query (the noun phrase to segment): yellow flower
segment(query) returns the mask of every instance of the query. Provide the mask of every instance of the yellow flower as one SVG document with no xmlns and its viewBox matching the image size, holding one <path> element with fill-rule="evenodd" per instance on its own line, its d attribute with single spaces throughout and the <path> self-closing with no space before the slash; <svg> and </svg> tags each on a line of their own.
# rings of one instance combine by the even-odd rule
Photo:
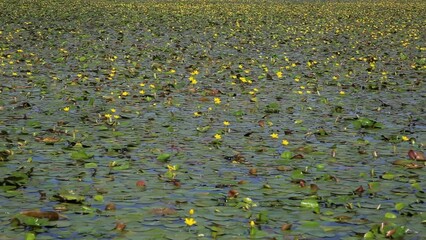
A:
<svg viewBox="0 0 426 240">
<path fill-rule="evenodd" d="M 278 71 L 276 74 L 278 78 L 282 78 L 283 75 L 281 71 Z"/>
<path fill-rule="evenodd" d="M 115 119 L 119 119 L 121 117 L 119 115 L 115 115 L 113 116 Z"/>
<path fill-rule="evenodd" d="M 129 94 L 129 92 L 125 91 L 120 94 L 123 96 L 128 96 Z"/>
<path fill-rule="evenodd" d="M 110 114 L 105 114 L 104 116 L 107 118 L 111 118 L 113 116 Z"/>
<path fill-rule="evenodd" d="M 282 145 L 287 146 L 289 143 L 289 141 L 285 139 L 282 140 Z"/>
<path fill-rule="evenodd" d="M 220 104 L 221 103 L 221 99 L 219 98 L 214 98 L 214 103 L 216 104 Z"/>
<path fill-rule="evenodd" d="M 193 215 L 195 211 L 193 210 L 195 209 L 190 209 L 189 212 L 190 215 Z"/>
<path fill-rule="evenodd" d="M 404 141 L 409 141 L 409 138 L 407 136 L 403 136 L 400 138 Z"/>
<path fill-rule="evenodd" d="M 197 80 L 192 76 L 190 76 L 189 79 L 190 83 L 194 85 L 197 84 Z"/>
<path fill-rule="evenodd" d="M 345 92 L 344 91 L 340 91 L 339 94 L 341 95 L 345 95 Z"/>
<path fill-rule="evenodd" d="M 276 133 L 272 133 L 270 136 L 272 137 L 270 138 L 277 139 L 279 138 L 279 135 Z"/>
<path fill-rule="evenodd" d="M 113 113 L 117 112 L 116 111 L 116 109 L 113 108 L 109 110 L 112 112 Z"/>
<path fill-rule="evenodd" d="M 149 87 L 153 89 L 155 89 L 155 85 L 154 84 L 150 84 Z"/>
<path fill-rule="evenodd" d="M 189 226 L 191 226 L 197 223 L 196 222 L 193 218 L 185 218 L 185 223 Z"/>
<path fill-rule="evenodd" d="M 191 75 L 198 75 L 199 73 L 199 71 L 197 70 L 195 70 L 191 72 Z"/>
<path fill-rule="evenodd" d="M 167 165 L 168 170 L 172 171 L 176 171 L 177 170 L 177 166 L 175 165 L 171 166 L 173 165 Z"/>
<path fill-rule="evenodd" d="M 250 221 L 250 226 L 251 228 L 255 227 L 255 223 L 252 219 L 252 221 Z"/>
<path fill-rule="evenodd" d="M 215 134 L 214 137 L 216 140 L 221 140 L 222 138 L 220 134 Z"/>
<path fill-rule="evenodd" d="M 68 107 L 64 107 L 63 110 L 63 111 L 68 112 L 70 109 L 70 107 L 66 106 Z"/>
<path fill-rule="evenodd" d="M 245 77 L 241 77 L 239 78 L 241 82 L 246 83 L 247 81 L 247 79 Z"/>
<path fill-rule="evenodd" d="M 193 115 L 195 117 L 200 117 L 201 116 L 201 112 L 194 112 Z"/>
<path fill-rule="evenodd" d="M 224 126 L 229 126 L 230 124 L 230 122 L 226 121 L 223 122 Z"/>
<path fill-rule="evenodd" d="M 144 90 L 140 90 L 139 93 L 143 95 L 144 93 L 145 95 L 145 91 Z"/>
<path fill-rule="evenodd" d="M 143 83 L 138 84 L 142 87 L 144 87 L 146 85 Z"/>
</svg>

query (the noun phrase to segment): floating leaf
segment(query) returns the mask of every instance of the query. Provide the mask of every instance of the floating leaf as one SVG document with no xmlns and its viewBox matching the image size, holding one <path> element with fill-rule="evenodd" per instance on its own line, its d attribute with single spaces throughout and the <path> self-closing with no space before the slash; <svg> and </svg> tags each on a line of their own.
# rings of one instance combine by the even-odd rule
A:
<svg viewBox="0 0 426 240">
<path fill-rule="evenodd" d="M 157 160 L 164 162 L 166 162 L 170 159 L 171 155 L 172 154 L 167 153 L 163 153 L 157 156 Z"/>
<path fill-rule="evenodd" d="M 281 158 L 284 159 L 291 159 L 293 155 L 293 153 L 291 152 L 285 151 L 287 152 L 283 152 L 281 155 Z"/>
<path fill-rule="evenodd" d="M 84 167 L 87 168 L 96 168 L 99 166 L 97 164 L 92 162 L 93 163 L 85 163 Z"/>
<path fill-rule="evenodd" d="M 210 125 L 206 125 L 208 126 L 198 127 L 196 129 L 197 131 L 202 132 L 206 132 L 212 127 Z"/>
<path fill-rule="evenodd" d="M 318 201 L 315 199 L 306 199 L 302 200 L 300 205 L 302 206 L 300 207 L 308 208 L 313 210 L 317 213 L 319 213 L 320 210 Z"/>
<path fill-rule="evenodd" d="M 55 137 L 46 137 L 42 138 L 36 138 L 37 141 L 39 141 L 43 142 L 47 144 L 52 144 L 60 141 L 62 139 Z"/>
<path fill-rule="evenodd" d="M 302 179 L 304 176 L 303 172 L 300 170 L 294 170 L 291 175 L 291 178 L 294 179 Z"/>
<path fill-rule="evenodd" d="M 104 197 L 101 195 L 95 195 L 93 198 L 94 200 L 99 202 L 103 202 Z"/>
<path fill-rule="evenodd" d="M 124 163 L 118 164 L 112 167 L 113 170 L 117 170 L 118 171 L 122 170 L 126 170 L 130 168 L 130 163 L 126 162 Z"/>
<path fill-rule="evenodd" d="M 290 224 L 286 223 L 288 224 L 284 224 L 281 226 L 281 230 L 283 231 L 286 231 L 291 230 L 292 226 L 292 224 Z"/>
<path fill-rule="evenodd" d="M 316 228 L 320 226 L 320 223 L 317 221 L 302 221 L 302 227 L 311 228 Z"/>
<path fill-rule="evenodd" d="M 396 161 L 392 162 L 393 165 L 406 166 L 408 164 L 412 163 L 412 161 L 408 160 L 394 160 Z"/>
<path fill-rule="evenodd" d="M 35 233 L 31 232 L 27 233 L 26 232 L 25 240 L 35 240 L 36 238 L 36 237 Z"/>
<path fill-rule="evenodd" d="M 50 220 L 48 221 L 53 221 L 58 220 L 60 216 L 59 213 L 58 213 L 54 211 L 42 211 L 35 210 L 31 211 L 24 211 L 20 213 L 20 214 L 31 217 L 38 218 L 44 218 Z"/>
<path fill-rule="evenodd" d="M 37 218 L 20 214 L 19 214 L 12 219 L 12 223 L 14 223 L 18 225 L 22 225 L 30 227 L 38 227 L 49 226 L 49 220 L 45 218 Z"/>
<path fill-rule="evenodd" d="M 280 111 L 280 104 L 276 102 L 272 102 L 274 103 L 268 103 L 270 104 L 266 105 L 266 109 L 265 112 L 268 113 L 279 113 Z"/>
<path fill-rule="evenodd" d="M 155 209 L 151 209 L 150 212 L 151 213 L 156 215 L 160 215 L 164 216 L 169 215 L 173 215 L 177 213 L 175 209 L 169 208 L 153 208 Z"/>
<path fill-rule="evenodd" d="M 395 178 L 395 175 L 391 173 L 386 173 L 381 176 L 382 179 L 391 180 Z"/>
<path fill-rule="evenodd" d="M 401 203 L 397 203 L 395 204 L 395 208 L 397 211 L 401 211 L 404 207 L 405 209 L 405 204 L 400 202 Z"/>
<path fill-rule="evenodd" d="M 409 150 L 408 155 L 410 158 L 411 159 L 419 161 L 426 161 L 426 159 L 424 153 L 419 151 Z"/>
<path fill-rule="evenodd" d="M 373 120 L 363 117 L 362 117 L 352 122 L 353 126 L 357 129 L 362 128 L 383 128 L 384 126 L 384 125 Z"/>
<path fill-rule="evenodd" d="M 53 196 L 59 199 L 59 200 L 63 202 L 77 203 L 81 203 L 86 199 L 84 198 L 86 197 L 71 193 L 59 193 L 61 194 L 56 194 Z"/>
<path fill-rule="evenodd" d="M 8 157 L 12 155 L 13 155 L 13 151 L 11 150 L 0 150 L 0 161 L 4 161 L 8 160 Z"/>
<path fill-rule="evenodd" d="M 385 214 L 385 218 L 393 219 L 397 217 L 395 214 L 388 212 Z"/>
<path fill-rule="evenodd" d="M 71 154 L 71 158 L 75 160 L 85 160 L 89 159 L 93 157 L 93 154 L 89 154 L 85 152 L 87 151 L 81 150 L 79 151 L 75 151 Z"/>
</svg>

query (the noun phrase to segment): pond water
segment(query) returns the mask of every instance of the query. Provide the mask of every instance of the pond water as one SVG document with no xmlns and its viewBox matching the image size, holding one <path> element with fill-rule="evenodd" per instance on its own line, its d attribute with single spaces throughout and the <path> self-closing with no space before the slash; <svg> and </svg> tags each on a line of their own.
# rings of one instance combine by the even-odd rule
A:
<svg viewBox="0 0 426 240">
<path fill-rule="evenodd" d="M 421 239 L 425 234 L 425 199 L 424 148 L 426 127 L 424 75 L 426 67 L 425 50 L 425 1 L 398 2 L 378 1 L 369 4 L 362 1 L 183 1 L 70 1 L 43 0 L 18 2 L 1 1 L 0 56 L 0 239 L 196 239 L 349 239 L 370 238 Z"/>
</svg>

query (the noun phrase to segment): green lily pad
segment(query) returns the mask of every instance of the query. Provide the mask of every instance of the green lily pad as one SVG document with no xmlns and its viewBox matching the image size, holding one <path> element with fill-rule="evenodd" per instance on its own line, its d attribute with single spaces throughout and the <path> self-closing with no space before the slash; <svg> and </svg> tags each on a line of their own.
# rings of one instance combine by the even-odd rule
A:
<svg viewBox="0 0 426 240">
<path fill-rule="evenodd" d="M 85 198 L 86 197 L 71 193 L 58 193 L 60 194 L 56 194 L 53 196 L 59 199 L 59 201 L 64 202 L 77 203 L 81 203 L 86 200 L 85 199 Z"/>
<path fill-rule="evenodd" d="M 167 153 L 163 153 L 157 156 L 157 160 L 164 162 L 166 162 L 171 158 L 171 154 Z"/>
<path fill-rule="evenodd" d="M 76 151 L 72 153 L 71 154 L 71 158 L 75 160 L 85 160 L 89 159 L 93 157 L 93 154 L 89 154 L 85 151 L 83 150 L 79 150 L 81 151 Z"/>
</svg>

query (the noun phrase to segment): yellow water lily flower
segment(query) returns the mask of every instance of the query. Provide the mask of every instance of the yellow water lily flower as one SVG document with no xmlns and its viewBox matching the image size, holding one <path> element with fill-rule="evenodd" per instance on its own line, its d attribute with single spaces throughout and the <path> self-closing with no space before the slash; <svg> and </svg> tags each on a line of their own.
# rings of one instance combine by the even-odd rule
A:
<svg viewBox="0 0 426 240">
<path fill-rule="evenodd" d="M 192 76 L 188 78 L 190 79 L 189 80 L 192 85 L 193 85 L 197 84 L 197 80 Z"/>
<path fill-rule="evenodd" d="M 177 166 L 175 165 L 171 166 L 173 165 L 167 165 L 167 168 L 171 171 L 176 171 L 177 170 Z"/>
<path fill-rule="evenodd" d="M 185 218 L 185 224 L 189 226 L 191 226 L 197 223 L 193 218 Z"/>
</svg>

